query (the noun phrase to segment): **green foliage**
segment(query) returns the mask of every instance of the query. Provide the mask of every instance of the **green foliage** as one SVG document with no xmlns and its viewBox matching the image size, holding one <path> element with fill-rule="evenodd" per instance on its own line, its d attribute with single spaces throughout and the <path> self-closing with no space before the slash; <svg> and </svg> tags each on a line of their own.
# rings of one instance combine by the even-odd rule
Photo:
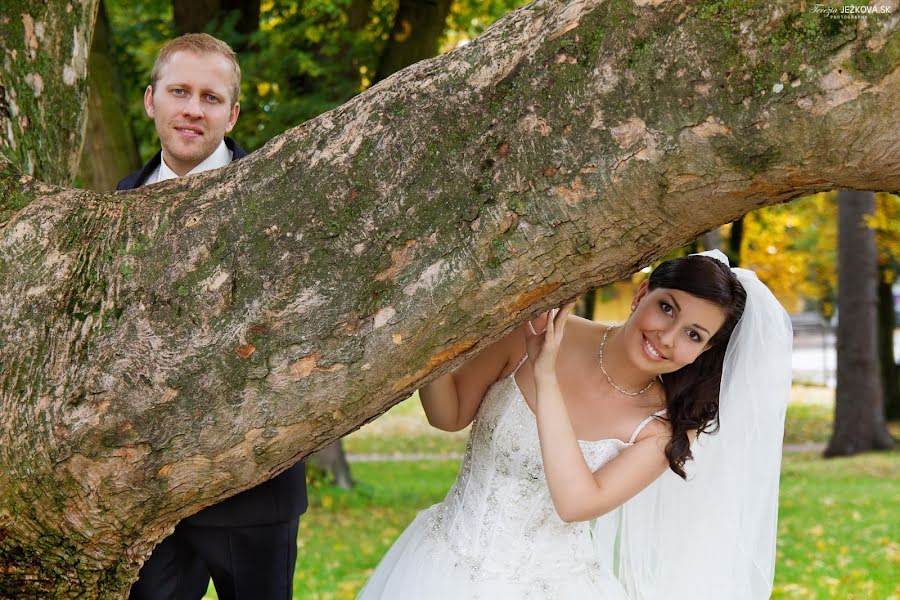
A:
<svg viewBox="0 0 900 600">
<path fill-rule="evenodd" d="M 270 0 L 262 2 L 259 31 L 248 36 L 236 32 L 237 13 L 210 22 L 206 30 L 237 48 L 242 70 L 241 113 L 232 136 L 247 150 L 257 149 L 274 136 L 342 104 L 369 86 L 390 33 L 398 0 L 372 0 L 365 26 L 355 32 L 349 27 L 348 12 L 351 0 Z M 153 125 L 144 112 L 142 97 L 156 55 L 163 44 L 175 35 L 171 5 L 150 0 L 107 0 L 115 49 L 118 55 L 127 95 L 128 113 L 139 141 L 141 157 L 146 160 L 159 149 Z M 464 0 L 453 3 L 441 47 L 444 52 L 477 36 L 498 18 L 513 8 L 523 5 L 526 0 Z"/>
<path fill-rule="evenodd" d="M 117 57 L 125 95 L 126 111 L 133 128 L 141 157 L 144 161 L 160 149 L 153 124 L 144 111 L 143 102 L 144 89 L 149 85 L 150 74 L 156 55 L 163 44 L 174 36 L 171 3 L 152 0 L 105 0 L 111 28 L 110 44 Z"/>
<path fill-rule="evenodd" d="M 350 1 L 311 0 L 304 2 L 264 2 L 259 31 L 251 37 L 247 50 L 240 54 L 244 78 L 242 84 L 242 113 L 233 136 L 249 149 L 256 149 L 274 136 L 294 126 L 340 105 L 367 87 L 376 68 L 379 56 L 390 30 L 397 3 L 389 0 L 373 0 L 367 24 L 359 31 L 351 31 L 348 26 L 346 10 Z M 227 31 L 222 38 L 228 39 Z"/>
</svg>

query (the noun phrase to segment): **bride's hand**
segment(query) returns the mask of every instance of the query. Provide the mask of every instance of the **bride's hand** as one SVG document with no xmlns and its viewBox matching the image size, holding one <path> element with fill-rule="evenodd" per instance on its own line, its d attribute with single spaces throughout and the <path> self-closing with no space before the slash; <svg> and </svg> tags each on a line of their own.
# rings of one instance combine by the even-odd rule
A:
<svg viewBox="0 0 900 600">
<path fill-rule="evenodd" d="M 525 328 L 526 343 L 527 353 L 533 369 L 536 380 L 550 376 L 555 376 L 555 367 L 560 343 L 563 336 L 565 324 L 568 316 L 575 305 L 574 301 L 559 309 L 553 309 L 546 314 L 546 326 L 542 333 L 534 333 L 534 329 L 530 325 Z"/>
</svg>

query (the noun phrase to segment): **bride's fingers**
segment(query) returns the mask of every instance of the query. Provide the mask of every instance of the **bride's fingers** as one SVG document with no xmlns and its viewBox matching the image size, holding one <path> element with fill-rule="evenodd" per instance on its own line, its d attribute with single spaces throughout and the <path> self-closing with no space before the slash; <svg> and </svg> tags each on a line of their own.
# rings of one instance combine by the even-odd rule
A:
<svg viewBox="0 0 900 600">
<path fill-rule="evenodd" d="M 559 321 L 558 326 L 554 328 L 555 335 L 554 338 L 558 344 L 562 339 L 566 322 L 568 317 L 575 305 L 574 301 L 563 306 L 557 313 L 556 317 Z"/>
</svg>

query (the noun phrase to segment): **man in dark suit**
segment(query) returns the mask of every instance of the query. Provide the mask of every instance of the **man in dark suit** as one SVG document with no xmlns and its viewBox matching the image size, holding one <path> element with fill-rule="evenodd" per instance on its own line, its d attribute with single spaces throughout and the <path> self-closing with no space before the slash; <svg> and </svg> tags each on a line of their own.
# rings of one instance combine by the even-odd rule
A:
<svg viewBox="0 0 900 600">
<path fill-rule="evenodd" d="M 299 517 L 307 508 L 305 468 L 302 462 L 274 478 L 185 519 L 152 551 L 130 593 L 131 600 L 198 600 L 205 594 L 211 575 L 219 598 L 223 600 L 262 600 L 291 598 L 293 574 L 296 558 Z M 154 122 L 162 148 L 147 164 L 121 181 L 116 189 L 130 189 L 223 166 L 246 155 L 245 151 L 224 135 L 233 128 L 239 113 L 240 70 L 234 53 L 227 44 L 206 34 L 187 34 L 168 43 L 157 57 L 144 98 L 145 109 Z"/>
</svg>

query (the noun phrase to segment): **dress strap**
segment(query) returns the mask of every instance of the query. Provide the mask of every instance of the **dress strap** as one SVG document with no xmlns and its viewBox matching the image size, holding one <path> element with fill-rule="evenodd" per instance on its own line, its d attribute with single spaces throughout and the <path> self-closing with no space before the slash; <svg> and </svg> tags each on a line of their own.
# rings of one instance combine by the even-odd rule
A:
<svg viewBox="0 0 900 600">
<path fill-rule="evenodd" d="M 512 375 L 514 375 L 515 374 L 528 357 L 527 351 L 520 360 L 514 369 L 513 368 Z"/>
<path fill-rule="evenodd" d="M 663 415 L 666 411 L 665 409 L 661 409 L 661 410 L 654 413 L 643 420 L 638 426 L 634 432 L 629 440 L 629 444 L 633 444 L 636 438 L 642 429 L 655 417 Z"/>
</svg>

